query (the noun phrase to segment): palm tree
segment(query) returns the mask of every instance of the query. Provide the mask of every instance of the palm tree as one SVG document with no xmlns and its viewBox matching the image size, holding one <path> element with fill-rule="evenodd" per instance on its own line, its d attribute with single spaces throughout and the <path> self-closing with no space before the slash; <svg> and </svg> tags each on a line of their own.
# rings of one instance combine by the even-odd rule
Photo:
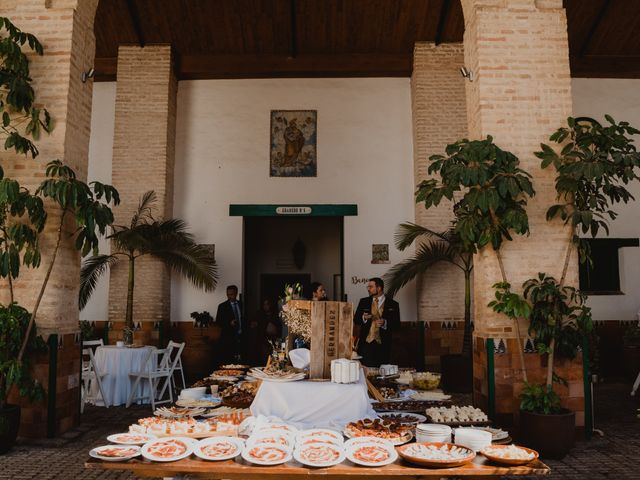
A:
<svg viewBox="0 0 640 480">
<path fill-rule="evenodd" d="M 141 256 L 149 255 L 160 260 L 173 271 L 188 279 L 197 287 L 209 292 L 215 288 L 217 280 L 217 271 L 215 262 L 208 249 L 196 243 L 192 234 L 188 233 L 186 222 L 176 219 L 158 220 L 153 217 L 153 209 L 156 199 L 155 191 L 149 191 L 142 195 L 139 205 L 132 218 L 129 226 L 112 226 L 113 233 L 107 237 L 113 241 L 116 251 L 109 255 L 95 255 L 86 260 L 82 265 L 79 298 L 80 309 L 84 308 L 93 292 L 101 275 L 120 261 L 126 259 L 128 263 L 128 284 L 125 328 L 131 331 L 133 324 L 133 299 L 135 280 L 135 260 Z"/>
<path fill-rule="evenodd" d="M 393 266 L 385 276 L 388 294 L 392 296 L 408 283 L 421 274 L 425 273 L 436 264 L 443 262 L 450 263 L 461 269 L 465 277 L 465 291 L 464 332 L 462 356 L 471 356 L 471 275 L 473 268 L 473 247 L 463 242 L 455 231 L 453 226 L 444 232 L 437 232 L 422 226 L 407 222 L 399 225 L 394 238 L 396 246 L 399 250 L 403 251 L 418 239 L 422 240 L 415 255 Z"/>
</svg>

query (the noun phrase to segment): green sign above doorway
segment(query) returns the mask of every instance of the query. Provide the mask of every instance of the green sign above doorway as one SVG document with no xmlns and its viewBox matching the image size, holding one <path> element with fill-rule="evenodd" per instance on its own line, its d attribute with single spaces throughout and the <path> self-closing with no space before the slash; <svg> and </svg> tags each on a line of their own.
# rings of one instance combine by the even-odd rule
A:
<svg viewBox="0 0 640 480">
<path fill-rule="evenodd" d="M 231 204 L 229 207 L 229 216 L 243 216 L 250 217 L 261 216 L 270 217 L 293 216 L 321 216 L 325 217 L 332 216 L 356 216 L 358 213 L 357 205 L 353 204 L 274 204 L 270 205 L 250 204 Z"/>
</svg>

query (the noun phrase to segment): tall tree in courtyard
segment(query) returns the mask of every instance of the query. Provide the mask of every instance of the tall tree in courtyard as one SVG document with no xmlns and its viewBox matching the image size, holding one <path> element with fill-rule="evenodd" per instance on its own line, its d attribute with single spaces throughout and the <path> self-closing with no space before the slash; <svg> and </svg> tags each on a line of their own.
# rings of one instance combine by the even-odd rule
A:
<svg viewBox="0 0 640 480">
<path fill-rule="evenodd" d="M 128 268 L 127 299 L 125 325 L 126 340 L 131 341 L 133 325 L 133 309 L 135 278 L 135 261 L 140 257 L 148 255 L 162 261 L 169 269 L 191 281 L 197 287 L 210 291 L 215 288 L 217 280 L 216 264 L 208 249 L 196 243 L 192 234 L 187 231 L 187 226 L 184 221 L 177 219 L 156 219 L 153 215 L 153 209 L 156 198 L 154 191 L 147 191 L 141 198 L 139 205 L 128 226 L 113 226 L 113 233 L 106 238 L 111 239 L 116 251 L 109 255 L 98 255 L 91 257 L 84 262 L 81 271 L 81 280 L 79 296 L 79 304 L 81 309 L 85 307 L 101 275 L 114 265 L 123 260 L 127 260 Z"/>
</svg>

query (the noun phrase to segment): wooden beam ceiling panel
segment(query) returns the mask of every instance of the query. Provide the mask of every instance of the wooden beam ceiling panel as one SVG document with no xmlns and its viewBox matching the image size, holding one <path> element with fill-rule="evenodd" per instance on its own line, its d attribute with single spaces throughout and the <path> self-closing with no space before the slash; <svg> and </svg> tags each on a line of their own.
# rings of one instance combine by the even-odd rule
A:
<svg viewBox="0 0 640 480">
<path fill-rule="evenodd" d="M 594 33 L 591 41 L 589 50 L 585 53 L 591 55 L 610 55 L 614 56 L 625 55 L 640 55 L 640 36 L 638 32 L 640 28 L 640 1 L 636 0 L 610 0 L 610 5 L 603 16 L 597 29 Z"/>
<path fill-rule="evenodd" d="M 126 0 L 102 0 L 99 3 L 94 22 L 94 28 L 96 39 L 96 57 L 117 57 L 118 51 L 119 44 L 133 44 L 137 42 L 137 37 L 127 13 L 127 7 Z"/>
</svg>

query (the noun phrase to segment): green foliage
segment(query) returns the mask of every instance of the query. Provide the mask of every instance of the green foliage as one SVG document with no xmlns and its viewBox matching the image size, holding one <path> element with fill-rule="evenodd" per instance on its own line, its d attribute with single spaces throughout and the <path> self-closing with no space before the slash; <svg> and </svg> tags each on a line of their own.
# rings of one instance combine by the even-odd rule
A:
<svg viewBox="0 0 640 480">
<path fill-rule="evenodd" d="M 541 150 L 534 154 L 542 160 L 542 169 L 553 165 L 557 173 L 555 184 L 558 203 L 551 206 L 547 212 L 547 219 L 560 218 L 566 224 L 570 224 L 576 233 L 573 240 L 578 243 L 577 231 L 595 237 L 601 228 L 609 234 L 608 221 L 616 219 L 617 213 L 611 209 L 612 205 L 621 202 L 627 203 L 634 198 L 626 187 L 630 183 L 639 179 L 640 156 L 630 136 L 640 133 L 626 122 L 617 123 L 608 115 L 604 115 L 609 125 L 604 126 L 592 118 L 568 118 L 568 126 L 560 128 L 550 136 L 550 141 L 563 145 L 559 154 L 549 145 L 541 144 Z M 589 251 L 585 249 L 585 242 L 579 242 L 579 249 L 582 261 L 588 258 Z"/>
<path fill-rule="evenodd" d="M 623 336 L 623 340 L 626 345 L 636 345 L 640 346 L 640 322 L 635 322 L 627 328 Z"/>
<path fill-rule="evenodd" d="M 475 251 L 489 244 L 497 251 L 504 240 L 512 240 L 511 232 L 522 235 L 530 233 L 526 209 L 527 199 L 535 194 L 529 174 L 519 167 L 519 159 L 513 154 L 503 150 L 493 143 L 493 138 L 489 136 L 484 140 L 475 141 L 463 140 L 446 146 L 446 156 L 433 154 L 430 158 L 429 174 L 439 174 L 441 180 L 432 179 L 423 181 L 418 187 L 416 194 L 416 202 L 424 202 L 426 209 L 439 205 L 444 198 L 455 202 L 454 209 L 456 220 L 454 227 L 456 233 L 465 245 L 465 251 Z M 457 202 L 454 196 L 457 192 L 461 192 L 462 198 Z"/>
<path fill-rule="evenodd" d="M 87 259 L 82 265 L 79 298 L 79 303 L 81 310 L 85 306 L 93 292 L 101 275 L 123 258 L 128 260 L 130 276 L 128 288 L 126 324 L 130 326 L 133 324 L 132 309 L 134 286 L 134 262 L 139 256 L 149 255 L 161 261 L 174 272 L 189 280 L 197 287 L 209 291 L 214 289 L 217 281 L 217 274 L 215 261 L 211 256 L 208 249 L 196 243 L 193 235 L 188 232 L 186 222 L 176 219 L 158 220 L 153 217 L 153 208 L 156 197 L 152 190 L 143 195 L 129 226 L 112 226 L 113 233 L 107 237 L 112 240 L 117 250 L 110 255 L 95 255 Z"/>
<path fill-rule="evenodd" d="M 560 402 L 560 398 L 554 390 L 546 385 L 534 384 L 525 383 L 521 396 L 521 403 L 520 408 L 524 411 L 541 414 L 558 414 L 562 412 Z"/>
<path fill-rule="evenodd" d="M 493 285 L 495 292 L 495 299 L 488 304 L 495 312 L 503 314 L 512 319 L 524 318 L 528 318 L 531 312 L 531 307 L 527 301 L 519 295 L 511 291 L 511 285 L 506 282 L 500 282 Z"/>
<path fill-rule="evenodd" d="M 43 47 L 34 35 L 22 31 L 18 28 L 6 17 L 0 17 L 0 115 L 1 119 L 0 134 L 5 136 L 4 146 L 5 150 L 12 149 L 17 153 L 30 155 L 35 158 L 38 154 L 38 149 L 28 137 L 34 140 L 38 139 L 42 131 L 50 132 L 52 128 L 51 118 L 46 110 L 34 107 L 35 96 L 29 72 L 29 60 L 26 54 L 22 51 L 22 47 L 27 47 L 38 55 L 43 55 Z M 0 166 L 0 179 L 4 172 Z"/>
<path fill-rule="evenodd" d="M 11 386 L 17 386 L 21 396 L 34 400 L 43 398 L 44 392 L 42 386 L 30 377 L 30 356 L 25 357 L 24 361 L 19 361 L 17 357 L 31 317 L 30 313 L 24 308 L 14 302 L 6 306 L 0 304 L 0 410 L 5 406 Z M 32 331 L 29 337 L 27 347 L 30 352 L 45 351 L 46 345 L 43 340 Z"/>
<path fill-rule="evenodd" d="M 214 323 L 214 319 L 208 311 L 201 312 L 191 312 L 190 317 L 194 319 L 196 328 L 197 327 L 202 329 L 210 326 Z"/>
<path fill-rule="evenodd" d="M 76 227 L 75 236 L 75 247 L 84 257 L 92 252 L 97 256 L 99 236 L 107 234 L 107 227 L 113 223 L 113 214 L 108 204 L 119 205 L 119 196 L 117 191 L 114 187 L 97 182 L 92 182 L 88 185 L 77 179 L 74 170 L 58 160 L 47 163 L 46 174 L 47 179 L 42 182 L 36 191 L 36 195 L 51 199 L 60 206 L 63 212 L 69 212 L 74 215 Z"/>
<path fill-rule="evenodd" d="M 78 324 L 81 334 L 82 340 L 93 340 L 98 338 L 98 335 L 96 333 L 94 325 L 90 321 L 84 320 L 80 320 Z"/>
<path fill-rule="evenodd" d="M 553 339 L 555 344 L 554 348 L 556 354 L 562 357 L 573 359 L 582 345 L 585 335 L 589 334 L 593 328 L 590 308 L 585 305 L 586 297 L 574 288 L 559 284 L 554 278 L 543 273 L 539 273 L 537 278 L 529 279 L 523 284 L 524 296 L 532 305 L 530 319 L 529 333 L 535 338 L 536 346 L 540 354 L 551 353 L 551 344 Z"/>
</svg>

